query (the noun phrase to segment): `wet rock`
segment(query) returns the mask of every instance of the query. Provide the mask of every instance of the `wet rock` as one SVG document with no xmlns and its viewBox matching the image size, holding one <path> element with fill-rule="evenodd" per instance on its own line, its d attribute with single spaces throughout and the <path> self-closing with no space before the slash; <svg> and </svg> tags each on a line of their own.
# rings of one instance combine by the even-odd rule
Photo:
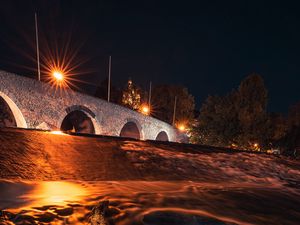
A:
<svg viewBox="0 0 300 225">
<path fill-rule="evenodd" d="M 56 215 L 52 213 L 48 212 L 44 213 L 39 215 L 37 215 L 37 219 L 39 222 L 43 222 L 48 223 L 53 221 L 56 217 Z"/>
<path fill-rule="evenodd" d="M 35 221 L 31 222 L 33 221 L 29 221 L 25 220 L 26 221 L 22 221 L 14 223 L 12 224 L 21 225 L 36 225 L 37 223 Z"/>
<path fill-rule="evenodd" d="M 109 205 L 114 206 L 120 206 L 118 205 L 122 204 L 122 202 L 117 200 L 113 200 L 115 201 L 111 201 L 110 200 Z"/>
<path fill-rule="evenodd" d="M 177 225 L 228 225 L 228 224 L 211 218 L 199 216 L 197 215 L 188 214 L 173 212 L 157 211 L 145 215 L 143 219 L 143 223 L 146 225 L 170 225 L 168 224 Z"/>
<path fill-rule="evenodd" d="M 71 203 L 66 205 L 69 205 L 67 206 L 74 207 L 82 207 L 82 205 L 77 203 Z"/>
<path fill-rule="evenodd" d="M 110 217 L 112 217 L 116 215 L 120 214 L 120 210 L 118 208 L 114 207 L 109 207 L 106 212 L 105 215 L 105 216 Z"/>
<path fill-rule="evenodd" d="M 106 218 L 105 217 L 106 213 L 108 209 L 109 201 L 102 201 L 92 209 L 89 220 L 89 224 L 94 225 L 108 225 L 110 224 Z"/>
<path fill-rule="evenodd" d="M 92 210 L 97 206 L 95 205 L 86 205 L 84 208 L 91 211 Z"/>
<path fill-rule="evenodd" d="M 0 222 L 2 222 L 8 219 L 6 217 L 5 215 L 5 212 L 1 210 L 0 211 Z"/>
<path fill-rule="evenodd" d="M 8 220 L 13 220 L 16 216 L 15 214 L 7 211 L 1 210 L 0 211 L 0 222 Z"/>
<path fill-rule="evenodd" d="M 61 216 L 68 216 L 72 214 L 73 214 L 73 208 L 71 207 L 67 207 L 69 208 L 57 209 L 53 210 L 56 211 L 54 212 Z"/>
<path fill-rule="evenodd" d="M 45 211 L 49 209 L 57 207 L 54 205 L 47 205 L 45 206 L 37 207 L 33 207 L 33 208 L 41 211 Z"/>
<path fill-rule="evenodd" d="M 12 222 L 14 222 L 16 224 L 23 224 L 21 225 L 25 224 L 23 225 L 28 224 L 36 224 L 35 218 L 33 216 L 27 215 L 17 214 L 15 218 L 14 218 Z"/>
</svg>

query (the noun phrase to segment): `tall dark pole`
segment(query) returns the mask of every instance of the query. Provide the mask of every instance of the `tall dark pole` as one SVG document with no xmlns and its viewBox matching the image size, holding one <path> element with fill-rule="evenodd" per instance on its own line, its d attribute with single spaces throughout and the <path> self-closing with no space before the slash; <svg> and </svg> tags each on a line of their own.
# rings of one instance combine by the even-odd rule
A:
<svg viewBox="0 0 300 225">
<path fill-rule="evenodd" d="M 175 96 L 174 103 L 173 116 L 173 120 L 172 125 L 175 126 L 176 112 L 177 98 L 177 96 Z"/>
<path fill-rule="evenodd" d="M 38 28 L 37 17 L 37 13 L 35 13 L 35 25 L 36 41 L 36 46 L 37 62 L 38 78 L 39 82 L 41 80 L 40 67 L 39 51 L 39 47 L 38 32 Z"/>
<path fill-rule="evenodd" d="M 151 102 L 151 97 L 152 87 L 152 83 L 150 80 L 149 91 L 148 102 L 149 108 L 150 110 Z"/>
<path fill-rule="evenodd" d="M 107 94 L 108 98 L 107 101 L 110 102 L 110 89 L 111 83 L 110 85 L 111 81 L 111 56 L 109 56 L 109 69 L 108 84 L 108 96 Z"/>
</svg>

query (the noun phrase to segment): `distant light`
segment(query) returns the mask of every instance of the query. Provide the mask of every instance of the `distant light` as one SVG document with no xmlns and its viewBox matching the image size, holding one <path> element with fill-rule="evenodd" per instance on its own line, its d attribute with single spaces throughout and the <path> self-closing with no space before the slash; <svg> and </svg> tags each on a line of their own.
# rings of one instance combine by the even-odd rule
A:
<svg viewBox="0 0 300 225">
<path fill-rule="evenodd" d="M 145 115 L 150 115 L 150 107 L 147 105 L 145 104 L 141 106 L 140 111 L 142 113 Z"/>
<path fill-rule="evenodd" d="M 52 131 L 50 132 L 51 134 L 60 135 L 67 135 L 61 131 L 57 130 L 56 131 Z"/>
<path fill-rule="evenodd" d="M 179 124 L 181 125 L 178 125 L 178 129 L 181 131 L 185 131 L 186 128 L 185 127 L 183 124 Z"/>
<path fill-rule="evenodd" d="M 237 148 L 238 146 L 236 144 L 232 143 L 231 146 L 233 148 Z"/>
<path fill-rule="evenodd" d="M 261 150 L 260 147 L 261 146 L 257 143 L 253 143 L 253 149 L 259 151 Z"/>
<path fill-rule="evenodd" d="M 149 112 L 149 107 L 148 106 L 144 106 L 142 109 L 145 114 L 148 114 Z"/>
<path fill-rule="evenodd" d="M 62 72 L 56 71 L 53 72 L 53 77 L 58 81 L 63 81 L 64 79 L 64 74 L 63 76 Z"/>
</svg>

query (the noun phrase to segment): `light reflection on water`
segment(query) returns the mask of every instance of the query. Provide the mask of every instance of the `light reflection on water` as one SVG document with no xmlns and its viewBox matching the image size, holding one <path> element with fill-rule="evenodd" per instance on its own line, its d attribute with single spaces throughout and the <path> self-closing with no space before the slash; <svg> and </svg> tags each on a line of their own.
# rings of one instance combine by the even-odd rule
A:
<svg viewBox="0 0 300 225">
<path fill-rule="evenodd" d="M 64 205 L 68 202 L 75 202 L 79 201 L 87 194 L 87 190 L 83 188 L 77 183 L 66 182 L 60 181 L 55 181 L 53 182 L 43 182 L 37 183 L 32 191 L 21 196 L 20 197 L 24 199 L 33 200 L 33 204 L 32 202 L 31 205 Z"/>
<path fill-rule="evenodd" d="M 103 182 L 99 181 L 95 182 L 13 182 L 1 181 L 0 186 L 0 200 L 0 208 L 19 214 L 24 209 L 23 213 L 39 221 L 43 221 L 45 216 L 53 215 L 50 221 L 55 224 L 60 224 L 67 221 L 71 224 L 77 224 L 87 222 L 91 209 L 100 202 L 108 199 L 111 212 L 109 218 L 116 224 L 143 224 L 152 225 L 167 224 L 161 221 L 169 221 L 169 224 L 205 224 L 198 221 L 208 221 L 207 224 L 289 224 L 297 224 L 300 218 L 300 213 L 298 209 L 300 202 L 299 194 L 292 193 L 287 189 L 262 186 L 246 183 L 233 184 L 229 185 L 225 183 L 219 184 L 203 183 L 187 181 L 161 181 L 153 182 L 141 181 Z"/>
</svg>

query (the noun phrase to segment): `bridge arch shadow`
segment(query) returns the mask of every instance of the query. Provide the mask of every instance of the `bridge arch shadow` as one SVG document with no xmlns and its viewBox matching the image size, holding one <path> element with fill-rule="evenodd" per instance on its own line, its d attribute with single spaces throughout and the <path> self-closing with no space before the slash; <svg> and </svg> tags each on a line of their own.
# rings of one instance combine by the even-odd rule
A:
<svg viewBox="0 0 300 225">
<path fill-rule="evenodd" d="M 156 140 L 159 141 L 169 141 L 169 139 L 168 134 L 164 131 L 160 131 L 156 137 L 155 141 Z"/>
<path fill-rule="evenodd" d="M 84 106 L 78 105 L 74 105 L 65 109 L 65 114 L 60 121 L 61 121 L 59 126 L 62 131 L 68 131 L 78 133 L 99 134 L 100 134 L 100 130 L 98 121 L 96 119 L 96 115 L 88 108 Z"/>
<path fill-rule="evenodd" d="M 126 123 L 123 126 L 120 132 L 120 137 L 125 137 L 137 139 L 143 139 L 143 136 L 142 129 L 138 121 L 134 119 L 128 119 Z"/>
<path fill-rule="evenodd" d="M 8 127 L 14 127 L 27 128 L 27 124 L 23 115 L 21 111 L 14 101 L 12 99 L 2 92 L 0 92 L 0 128 L 1 126 Z"/>
</svg>

